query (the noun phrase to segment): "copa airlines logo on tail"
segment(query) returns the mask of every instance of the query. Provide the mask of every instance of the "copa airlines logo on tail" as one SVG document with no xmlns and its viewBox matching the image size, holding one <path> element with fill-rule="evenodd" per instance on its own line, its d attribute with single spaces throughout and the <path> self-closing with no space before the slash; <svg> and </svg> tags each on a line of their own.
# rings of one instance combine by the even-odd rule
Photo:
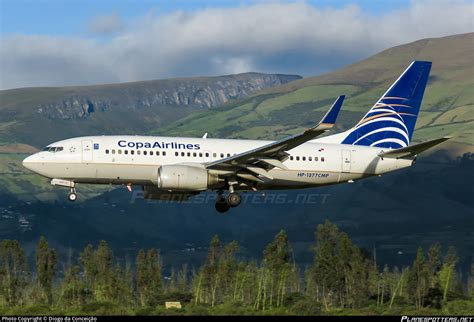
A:
<svg viewBox="0 0 474 322">
<path fill-rule="evenodd" d="M 369 111 L 356 126 L 346 132 L 347 134 L 341 144 L 348 144 L 397 149 L 396 148 L 407 147 L 410 143 L 414 130 L 431 67 L 431 62 L 420 61 L 416 61 L 411 64 L 399 78 Z"/>
<path fill-rule="evenodd" d="M 175 149 L 183 149 L 196 150 L 200 150 L 200 144 L 189 144 L 173 142 L 157 142 L 159 141 L 151 142 L 137 142 L 122 140 L 118 141 L 118 146 L 122 147 L 126 147 L 140 149 L 140 148 Z"/>
<path fill-rule="evenodd" d="M 408 146 L 410 141 L 410 133 L 405 123 L 405 118 L 412 117 L 416 117 L 415 113 L 397 112 L 394 108 L 411 108 L 405 104 L 400 104 L 406 99 L 397 97 L 385 97 L 379 101 L 355 127 L 343 143 L 347 144 L 397 148 Z M 394 101 L 398 101 L 398 103 L 391 103 Z"/>
</svg>

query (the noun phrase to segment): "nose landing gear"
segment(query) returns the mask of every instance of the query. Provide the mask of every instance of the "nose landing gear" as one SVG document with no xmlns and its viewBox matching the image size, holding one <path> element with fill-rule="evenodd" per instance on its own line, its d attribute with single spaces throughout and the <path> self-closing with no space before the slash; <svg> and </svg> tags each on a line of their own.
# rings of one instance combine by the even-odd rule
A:
<svg viewBox="0 0 474 322">
<path fill-rule="evenodd" d="M 77 200 L 77 197 L 76 190 L 73 186 L 71 189 L 70 187 L 70 191 L 68 195 L 68 200 L 72 202 Z"/>
<path fill-rule="evenodd" d="M 75 182 L 73 181 L 61 179 L 54 178 L 51 180 L 51 184 L 55 186 L 60 186 L 69 188 L 68 200 L 72 202 L 77 200 L 77 196 L 75 186 Z"/>
</svg>

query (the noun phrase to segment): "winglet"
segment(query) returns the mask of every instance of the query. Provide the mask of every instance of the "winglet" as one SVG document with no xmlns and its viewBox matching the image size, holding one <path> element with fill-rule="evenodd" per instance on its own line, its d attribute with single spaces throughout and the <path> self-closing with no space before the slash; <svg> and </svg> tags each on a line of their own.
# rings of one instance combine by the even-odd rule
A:
<svg viewBox="0 0 474 322">
<path fill-rule="evenodd" d="M 339 96 L 325 115 L 320 122 L 319 125 L 327 125 L 331 127 L 335 124 L 338 115 L 342 106 L 343 102 L 345 98 L 345 95 L 340 95 L 342 96 Z"/>
</svg>

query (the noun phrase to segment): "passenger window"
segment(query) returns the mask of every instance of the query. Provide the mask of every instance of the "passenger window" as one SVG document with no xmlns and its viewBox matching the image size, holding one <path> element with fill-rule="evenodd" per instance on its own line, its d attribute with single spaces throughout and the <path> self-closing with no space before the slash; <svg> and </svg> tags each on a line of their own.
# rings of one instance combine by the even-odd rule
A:
<svg viewBox="0 0 474 322">
<path fill-rule="evenodd" d="M 107 148 L 105 151 L 106 154 L 109 154 L 109 150 Z"/>
<path fill-rule="evenodd" d="M 141 154 L 140 150 L 137 150 L 137 155 L 140 155 Z"/>
<path fill-rule="evenodd" d="M 306 157 L 304 155 L 302 158 L 302 161 L 306 161 Z"/>
<path fill-rule="evenodd" d="M 181 155 L 183 158 L 185 156 L 185 152 L 182 152 Z"/>
<path fill-rule="evenodd" d="M 308 158 L 309 161 L 312 161 L 312 157 L 310 155 Z"/>
<path fill-rule="evenodd" d="M 191 153 L 189 152 L 187 152 L 187 157 L 190 157 L 191 155 Z"/>
<path fill-rule="evenodd" d="M 298 156 L 296 156 L 296 161 L 299 161 L 300 159 L 300 157 Z"/>
<path fill-rule="evenodd" d="M 154 155 L 154 153 L 155 152 L 151 151 L 150 150 L 149 155 Z"/>
<path fill-rule="evenodd" d="M 217 154 L 215 153 L 213 153 L 213 157 L 216 158 L 217 156 Z"/>
<path fill-rule="evenodd" d="M 324 162 L 325 160 L 325 158 L 323 157 L 321 157 L 321 162 Z"/>
<path fill-rule="evenodd" d="M 204 155 L 201 153 L 199 153 L 199 157 L 202 157 Z"/>
<path fill-rule="evenodd" d="M 318 161 L 318 157 L 316 157 L 315 156 L 314 161 Z"/>
<path fill-rule="evenodd" d="M 179 153 L 177 152 L 175 152 L 175 156 L 179 156 Z"/>
<path fill-rule="evenodd" d="M 293 160 L 294 159 L 293 156 L 290 156 L 290 160 Z"/>
<path fill-rule="evenodd" d="M 205 153 L 205 156 L 208 157 L 209 157 L 209 153 Z"/>
<path fill-rule="evenodd" d="M 166 156 L 166 151 L 163 151 L 162 154 L 164 156 Z"/>
<path fill-rule="evenodd" d="M 124 154 L 127 155 L 128 155 L 128 150 L 124 150 Z"/>
<path fill-rule="evenodd" d="M 197 155 L 198 154 L 194 152 L 193 155 L 193 157 L 196 157 Z"/>
<path fill-rule="evenodd" d="M 221 152 L 220 157 L 223 158 L 224 156 L 223 152 L 222 154 Z"/>
<path fill-rule="evenodd" d="M 132 150 L 130 151 L 131 155 L 134 155 L 134 152 L 136 151 Z"/>
<path fill-rule="evenodd" d="M 228 152 L 227 157 L 230 157 L 232 155 L 229 153 Z"/>
<path fill-rule="evenodd" d="M 120 149 L 116 151 L 119 153 L 117 154 L 122 154 L 122 150 Z M 112 150 L 114 152 L 112 153 L 116 153 L 114 151 L 116 150 Z"/>
<path fill-rule="evenodd" d="M 143 155 L 147 155 L 147 151 L 145 151 L 144 150 Z"/>
</svg>

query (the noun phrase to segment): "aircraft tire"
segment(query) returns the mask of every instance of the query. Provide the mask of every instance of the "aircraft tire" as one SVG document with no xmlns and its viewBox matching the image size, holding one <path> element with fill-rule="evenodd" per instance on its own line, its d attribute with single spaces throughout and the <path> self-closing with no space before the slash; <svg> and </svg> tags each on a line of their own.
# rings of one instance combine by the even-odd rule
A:
<svg viewBox="0 0 474 322">
<path fill-rule="evenodd" d="M 76 201 L 77 199 L 77 194 L 75 193 L 70 193 L 68 196 L 68 200 L 72 202 Z"/>
<path fill-rule="evenodd" d="M 241 202 L 241 197 L 239 193 L 235 193 L 236 192 L 232 193 L 228 193 L 230 194 L 227 196 L 227 203 L 228 203 L 230 207 L 237 207 Z"/>
<path fill-rule="evenodd" d="M 217 212 L 223 213 L 229 211 L 230 207 L 226 200 L 224 198 L 224 202 L 220 201 L 217 201 L 216 204 L 216 208 Z"/>
</svg>

